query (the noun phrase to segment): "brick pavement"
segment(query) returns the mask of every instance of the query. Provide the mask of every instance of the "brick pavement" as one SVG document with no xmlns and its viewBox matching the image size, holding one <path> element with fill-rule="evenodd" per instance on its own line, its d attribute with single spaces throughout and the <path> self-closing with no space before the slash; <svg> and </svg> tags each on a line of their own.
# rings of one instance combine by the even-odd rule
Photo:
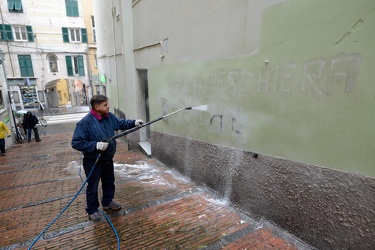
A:
<svg viewBox="0 0 375 250">
<path fill-rule="evenodd" d="M 155 159 L 149 158 L 139 151 L 126 151 L 124 142 L 118 141 L 118 153 L 115 157 L 116 189 L 115 199 L 123 204 L 123 210 L 109 216 L 121 240 L 121 249 L 291 249 L 311 249 L 311 247 L 293 236 L 264 220 L 255 220 L 241 214 L 224 201 L 217 198 L 205 188 L 198 186 L 166 167 Z M 0 157 L 0 249 L 27 249 L 33 240 L 60 212 L 74 196 L 81 186 L 80 153 L 70 147 L 71 133 L 44 136 L 39 144 L 34 141 L 29 143 L 17 144 L 7 149 L 6 157 Z M 89 221 L 85 212 L 85 195 L 81 192 L 72 204 L 31 249 L 117 249 L 117 240 L 109 224 L 104 221 L 96 223 Z"/>
</svg>

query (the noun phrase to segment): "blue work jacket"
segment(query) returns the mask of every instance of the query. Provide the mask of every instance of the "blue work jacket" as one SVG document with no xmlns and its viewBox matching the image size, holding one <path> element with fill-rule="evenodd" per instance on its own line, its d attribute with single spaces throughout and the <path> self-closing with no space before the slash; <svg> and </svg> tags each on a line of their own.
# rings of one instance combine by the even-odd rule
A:
<svg viewBox="0 0 375 250">
<path fill-rule="evenodd" d="M 109 112 L 108 116 L 104 117 L 99 121 L 93 114 L 89 113 L 78 122 L 74 131 L 71 144 L 73 148 L 79 151 L 83 152 L 85 158 L 96 158 L 100 152 L 96 148 L 97 142 L 105 141 L 115 135 L 115 131 L 120 130 L 126 130 L 135 127 L 135 120 L 120 119 L 113 114 Z M 101 151 L 101 159 L 109 160 L 113 158 L 116 151 L 116 140 L 111 140 L 106 151 Z"/>
</svg>

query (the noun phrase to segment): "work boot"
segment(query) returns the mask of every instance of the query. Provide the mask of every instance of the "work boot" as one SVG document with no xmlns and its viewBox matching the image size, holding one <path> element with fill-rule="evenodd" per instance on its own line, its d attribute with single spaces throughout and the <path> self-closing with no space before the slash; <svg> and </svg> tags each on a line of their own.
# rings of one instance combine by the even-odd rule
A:
<svg viewBox="0 0 375 250">
<path fill-rule="evenodd" d="M 103 206 L 103 209 L 106 211 L 114 211 L 121 210 L 122 206 L 121 208 L 121 205 L 113 201 L 107 206 Z"/>
<path fill-rule="evenodd" d="M 93 221 L 93 222 L 97 222 L 101 220 L 102 218 L 102 214 L 98 211 L 94 213 L 89 215 L 89 219 Z"/>
</svg>

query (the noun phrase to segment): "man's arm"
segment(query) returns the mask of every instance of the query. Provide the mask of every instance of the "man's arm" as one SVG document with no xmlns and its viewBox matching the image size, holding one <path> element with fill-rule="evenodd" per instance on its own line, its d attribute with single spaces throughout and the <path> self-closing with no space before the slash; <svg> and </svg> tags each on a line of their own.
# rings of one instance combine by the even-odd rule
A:
<svg viewBox="0 0 375 250">
<path fill-rule="evenodd" d="M 89 132 L 82 124 L 78 123 L 73 134 L 71 145 L 72 147 L 73 148 L 79 151 L 86 152 L 92 152 L 96 151 L 96 146 L 97 142 L 95 141 L 90 141 L 88 135 Z"/>
<path fill-rule="evenodd" d="M 125 130 L 130 129 L 134 127 L 135 127 L 135 120 L 120 119 L 116 116 L 114 114 L 110 113 L 114 122 L 115 127 L 114 125 L 115 130 Z"/>
</svg>

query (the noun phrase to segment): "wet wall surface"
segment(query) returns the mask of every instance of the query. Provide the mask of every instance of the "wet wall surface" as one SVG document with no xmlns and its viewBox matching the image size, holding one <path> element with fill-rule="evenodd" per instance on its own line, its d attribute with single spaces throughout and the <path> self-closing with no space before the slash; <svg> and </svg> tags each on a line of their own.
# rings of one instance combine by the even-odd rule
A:
<svg viewBox="0 0 375 250">
<path fill-rule="evenodd" d="M 153 156 L 168 166 L 172 166 L 196 182 L 216 191 L 220 196 L 228 198 L 233 204 L 247 214 L 255 218 L 265 217 L 285 229 L 316 247 L 320 249 L 375 249 L 375 196 L 375 179 L 325 168 L 305 164 L 226 147 L 214 145 L 179 137 L 153 132 L 152 137 L 152 148 Z"/>
</svg>

